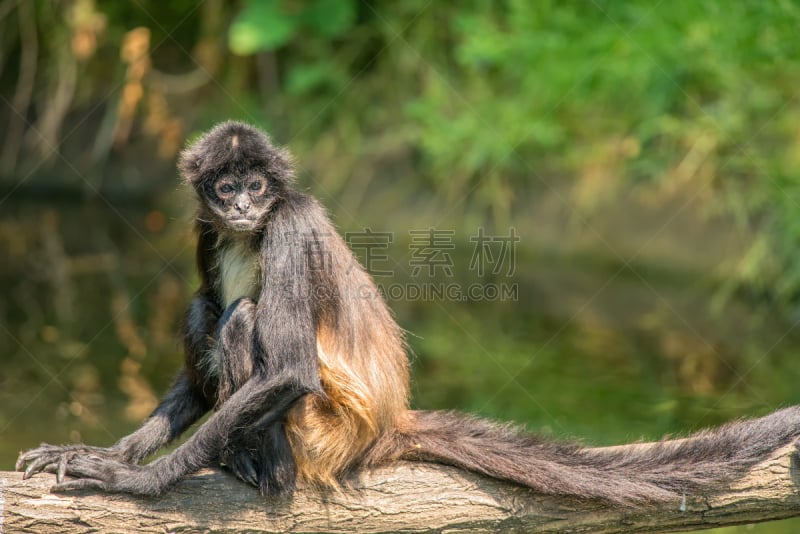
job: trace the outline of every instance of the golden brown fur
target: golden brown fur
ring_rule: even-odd
[[[409,382],[408,362],[402,332],[396,324],[372,280],[355,261],[344,243],[339,239],[331,239],[340,250],[333,250],[332,261],[351,259],[351,265],[340,265],[334,272],[347,272],[344,280],[336,280],[341,297],[339,315],[348,319],[337,324],[322,324],[318,330],[317,342],[320,376],[325,397],[309,395],[294,406],[288,414],[286,429],[300,478],[311,485],[336,487],[348,470],[359,463],[378,439],[392,435],[398,423],[398,418],[408,410]]]

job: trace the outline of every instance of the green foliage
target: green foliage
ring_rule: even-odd
[[[387,149],[409,150],[418,156],[413,179],[417,190],[428,188],[457,204],[466,196],[468,208],[501,224],[514,209],[519,191],[565,190],[564,203],[581,218],[628,188],[650,188],[662,203],[676,196],[702,199],[702,210],[709,216],[724,214],[739,222],[732,230],[746,236],[752,245],[727,272],[725,288],[788,304],[800,297],[800,202],[798,192],[800,102],[793,97],[800,82],[800,39],[797,35],[800,5],[781,0],[754,3],[690,2],[572,2],[509,0],[500,3],[475,0],[454,5],[418,1],[382,4],[343,2],[251,2],[239,13],[230,33],[234,51],[276,50],[284,70],[283,97],[276,105],[293,110],[291,121],[301,133],[299,143],[313,143],[327,124],[347,125],[353,140],[366,137]],[[340,152],[358,154],[360,143],[340,139]]]
[[[745,244],[713,278],[724,281],[722,295],[738,294],[792,311],[800,298],[800,149],[800,104],[795,93],[800,84],[800,4],[789,0],[754,2],[710,2],[469,0],[453,3],[412,0],[401,2],[361,2],[354,0],[250,0],[199,4],[186,0],[138,3],[84,0],[75,4],[85,16],[74,19],[69,1],[54,11],[42,0],[34,3],[37,52],[33,86],[16,83],[23,42],[16,16],[1,21],[9,75],[2,87],[7,100],[29,104],[18,116],[39,117],[36,130],[66,136],[65,123],[79,123],[96,133],[91,121],[75,120],[86,109],[105,109],[104,128],[114,128],[116,105],[102,106],[109,95],[126,95],[139,120],[175,151],[180,133],[166,126],[173,118],[195,124],[236,116],[269,125],[279,138],[290,140],[302,161],[308,161],[329,194],[363,199],[368,189],[402,175],[410,191],[435,195],[465,217],[504,226],[532,195],[556,192],[571,220],[582,221],[612,207],[622,195],[647,195],[656,209],[693,198],[706,217],[724,217]],[[129,73],[119,54],[127,33],[140,26],[149,29],[147,64],[169,77],[147,74],[142,96],[132,81],[128,91],[117,91]],[[223,91],[183,91],[203,78],[197,74],[209,74]],[[107,156],[109,147],[94,143],[88,159]],[[90,51],[72,66],[75,43]],[[38,139],[32,130],[18,149],[24,151]],[[17,161],[37,160],[29,153]]]
[[[736,292],[791,311],[800,298],[800,148],[800,102],[795,96],[800,83],[800,4],[792,1],[718,2],[467,0],[455,3],[409,0],[402,2],[361,2],[354,0],[249,0],[199,4],[188,0],[130,3],[103,0],[59,3],[56,10],[43,0],[32,3],[36,30],[21,31],[16,15],[0,20],[8,74],[1,88],[7,100],[29,106],[16,117],[38,117],[35,129],[46,134],[46,143],[32,129],[18,148],[3,149],[22,163],[35,162],[46,144],[78,151],[90,170],[110,151],[108,143],[64,144],[72,123],[84,126],[87,138],[98,133],[93,121],[80,120],[86,110],[103,110],[103,131],[115,128],[116,99],[127,97],[137,119],[174,151],[180,143],[172,119],[196,125],[234,116],[269,125],[278,137],[291,141],[301,160],[324,172],[317,178],[331,195],[344,195],[349,187],[357,200],[370,188],[400,176],[411,191],[435,195],[464,216],[502,226],[526,206],[520,201],[542,191],[556,194],[573,221],[592,217],[625,195],[648,195],[655,208],[693,198],[707,217],[725,216],[745,246],[715,277],[724,280],[724,296]],[[147,74],[141,96],[120,58],[120,48],[131,29],[148,28],[147,63],[168,77]],[[38,64],[28,70],[35,84],[17,83],[23,47]],[[203,76],[209,74],[221,91],[191,89]],[[76,42],[86,55],[75,61]],[[73,4],[86,16],[73,18]]]
[[[233,52],[241,55],[274,50],[286,44],[294,38],[306,32],[330,39],[338,37],[352,26],[355,14],[355,5],[353,0],[310,0],[303,2],[287,2],[279,0],[251,0],[245,5],[231,25],[229,36],[229,46]]]
[[[264,50],[272,50],[287,43],[294,36],[298,29],[296,18],[282,11],[280,2],[276,0],[262,0],[249,2],[232,23],[229,36],[229,46],[234,53],[241,54],[250,54]]]

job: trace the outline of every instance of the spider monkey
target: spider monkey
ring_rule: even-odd
[[[664,441],[651,448],[612,451],[547,440],[518,428],[448,411],[409,410],[409,368],[403,334],[367,272],[359,265],[317,201],[293,186],[294,173],[291,155],[257,128],[238,122],[224,122],[182,151],[178,166],[185,181],[193,187],[199,200],[197,262],[201,283],[187,311],[183,328],[185,365],[161,403],[140,429],[108,448],[79,445],[46,445],[21,453],[16,466],[26,478],[43,471],[57,473],[55,492],[87,488],[147,495],[159,495],[182,478],[204,466],[223,464],[241,480],[258,487],[263,494],[291,494],[298,480],[310,486],[335,487],[357,469],[402,459],[443,463],[530,487],[537,491],[626,504],[679,498],[684,493],[736,477],[776,448],[800,436],[800,407],[790,407],[758,419],[733,423],[677,441]],[[176,450],[145,465],[140,462],[181,434],[208,411],[215,412]]]

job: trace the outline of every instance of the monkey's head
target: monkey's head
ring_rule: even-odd
[[[267,135],[259,129],[240,122],[228,121],[218,125],[185,148],[179,157],[178,168],[185,181],[192,185],[200,198],[203,215],[209,218],[220,230],[232,232],[252,232],[260,229],[264,224],[274,203],[292,182],[294,177],[292,158],[285,149],[274,146]]]

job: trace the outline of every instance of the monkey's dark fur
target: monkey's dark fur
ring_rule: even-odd
[[[412,411],[408,409],[408,365],[403,337],[369,275],[359,266],[318,202],[294,188],[291,156],[258,130],[242,123],[228,122],[214,128],[182,153],[178,169],[199,196],[197,260],[201,284],[189,307],[184,324],[185,367],[157,409],[139,430],[109,448],[44,445],[21,454],[16,467],[28,477],[42,471],[57,473],[56,491],[86,488],[151,495],[160,494],[184,476],[202,467],[222,463],[241,479],[268,494],[291,494],[298,478],[308,485],[334,486],[358,468],[403,459],[439,462],[530,487],[538,491],[625,503],[671,499],[738,476],[775,449],[796,439],[800,433],[800,407],[791,407],[756,420],[737,422],[675,442],[663,442],[653,447],[606,451],[546,440],[514,427],[451,412]],[[215,412],[186,442],[171,453],[143,466],[140,462],[179,435],[210,409]]]

